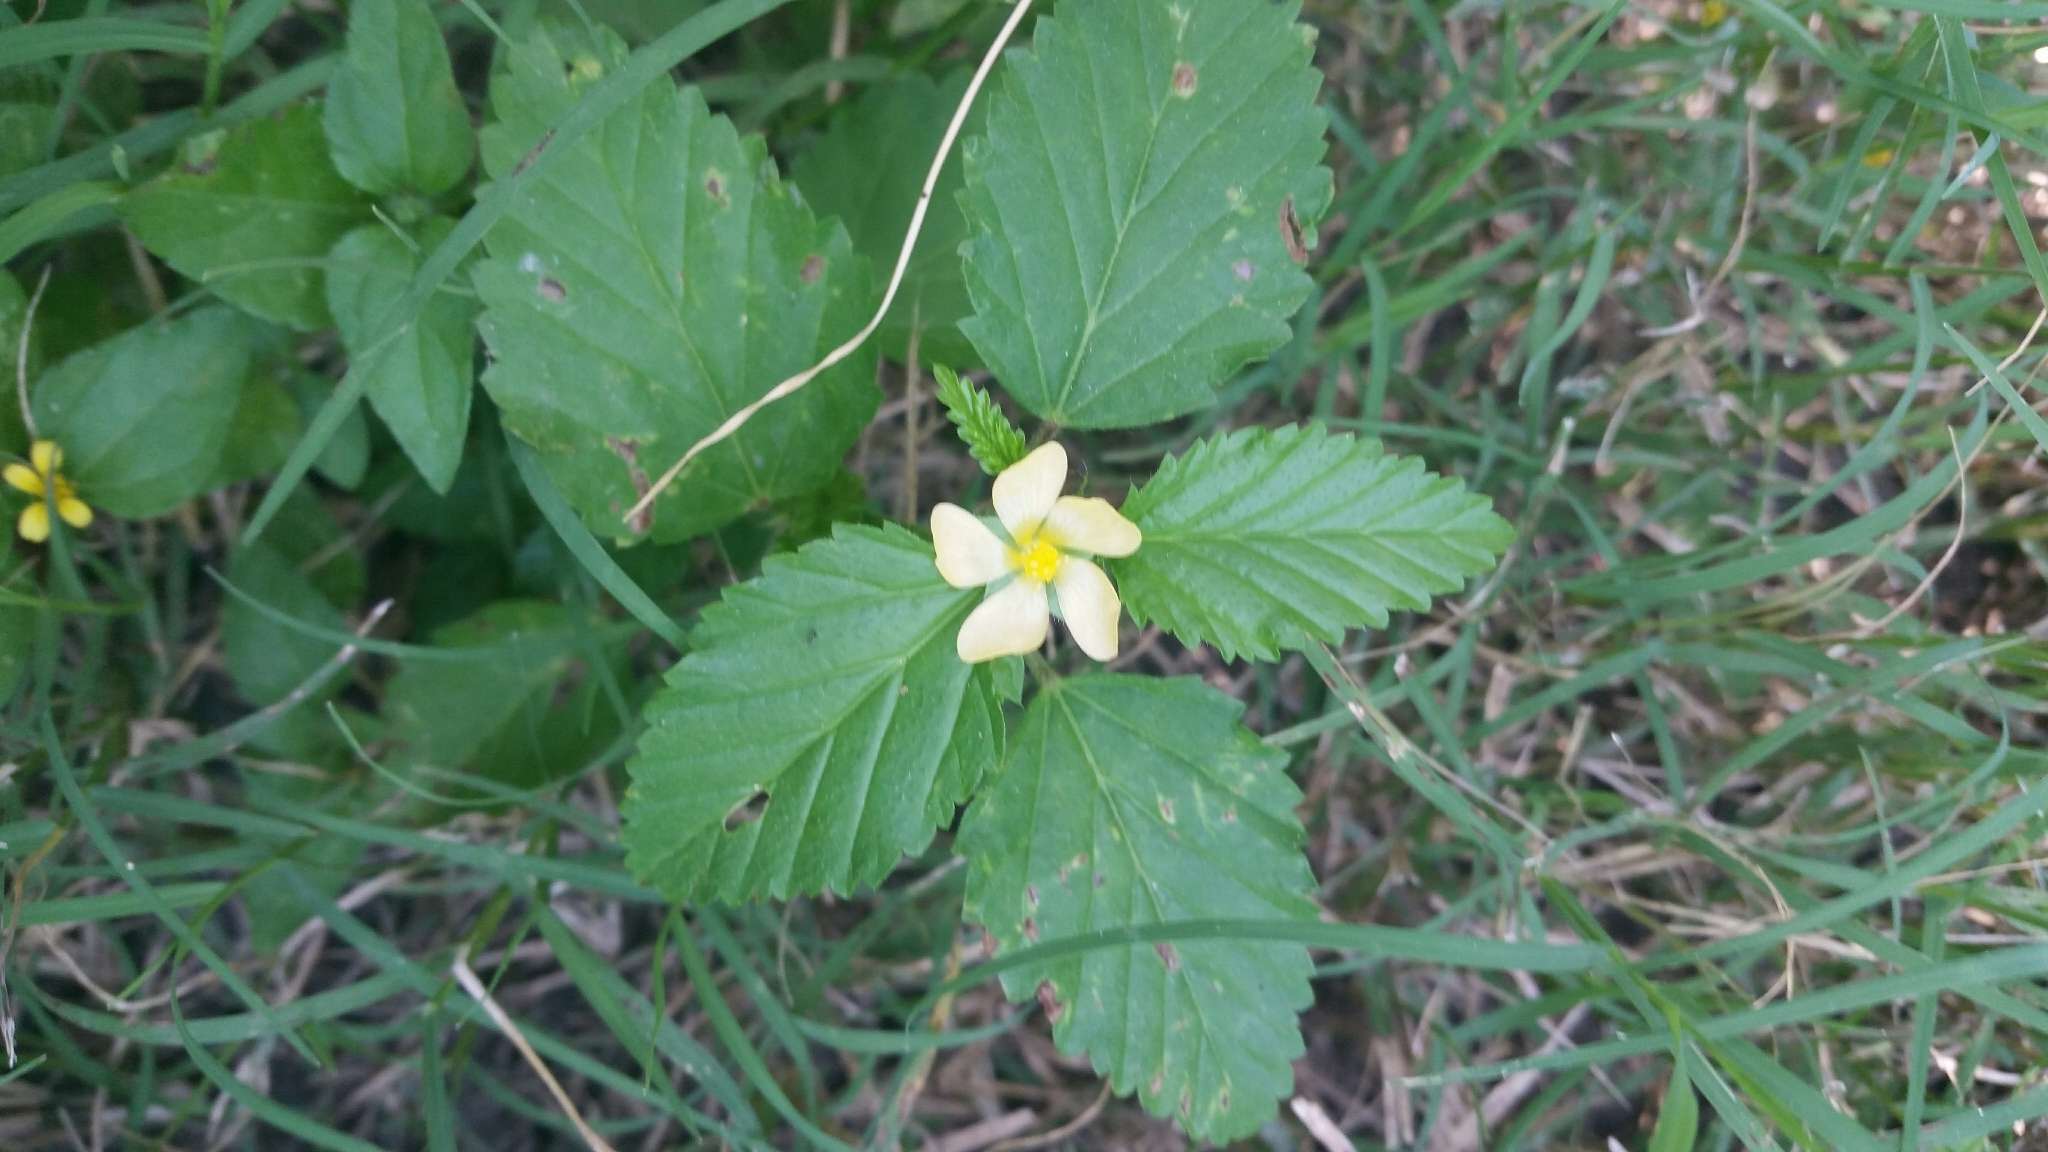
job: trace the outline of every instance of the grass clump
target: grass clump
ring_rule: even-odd
[[[1382,441],[1491,496],[1518,533],[1500,569],[1432,612],[1256,668],[1146,632],[1126,647],[1125,668],[1202,677],[1232,695],[1299,784],[1323,923],[1301,929],[1318,962],[1292,1103],[1245,1147],[2023,1149],[2048,1109],[2048,943],[2040,867],[2048,651],[2041,369],[2048,183],[2046,8],[2029,0],[1448,5],[1308,0],[1337,179],[1293,340],[1201,413],[1146,432],[1068,434],[1112,493],[1211,431],[1312,420]],[[0,1145],[9,1148],[1170,1148],[1184,1138],[1055,1049],[1042,1014],[1004,1002],[987,942],[961,925],[964,872],[941,841],[876,892],[730,909],[672,908],[626,872],[616,817],[641,705],[701,609],[775,552],[886,508],[911,520],[1025,447],[1000,405],[972,382],[881,368],[886,398],[829,494],[785,501],[690,544],[621,550],[592,530],[482,397],[445,493],[414,476],[394,438],[331,400],[347,366],[329,327],[268,353],[285,429],[209,495],[0,563],[0,854],[8,884],[0,947],[11,1066],[0,1074]],[[347,22],[326,6],[254,2],[185,12],[89,3],[1,9],[1,239],[21,299],[0,294],[0,329],[37,369],[152,316],[206,306],[219,284],[155,260],[110,205],[166,163],[203,180],[216,132],[317,95],[335,67]],[[711,102],[793,161],[866,84],[970,62],[1003,13],[981,3],[841,3],[763,13],[680,64]],[[485,2],[437,8],[465,107],[478,114],[493,61],[537,18],[590,19],[651,40],[674,22],[644,4]],[[947,418],[980,432],[973,458],[953,441]]]

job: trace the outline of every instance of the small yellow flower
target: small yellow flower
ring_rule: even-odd
[[[1705,0],[1700,9],[1700,23],[1702,27],[1711,29],[1724,22],[1730,14],[1729,8],[1725,0]]]
[[[1885,167],[1891,163],[1896,155],[1896,150],[1888,147],[1879,147],[1867,151],[1862,159],[1862,163],[1865,167],[1874,169]]]
[[[1032,651],[1044,643],[1050,628],[1048,586],[1057,593],[1061,614],[1080,649],[1099,662],[1117,656],[1121,600],[1107,576],[1089,557],[1127,557],[1143,543],[1140,530],[1103,499],[1061,496],[1069,467],[1065,451],[1058,443],[1048,443],[1002,473],[995,479],[993,495],[997,516],[1010,538],[1006,543],[970,512],[950,503],[935,507],[931,520],[938,571],[955,588],[990,587],[994,589],[964,623],[956,641],[961,660],[976,663]]]
[[[64,458],[62,450],[54,441],[39,440],[32,447],[30,456],[31,466],[17,463],[7,465],[0,475],[10,487],[35,498],[20,514],[17,527],[20,536],[33,544],[47,541],[51,531],[49,505],[54,502],[59,516],[74,529],[84,530],[93,522],[93,510],[77,495],[73,485],[61,473]]]

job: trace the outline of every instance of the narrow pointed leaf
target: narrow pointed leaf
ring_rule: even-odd
[[[1126,605],[1138,621],[1156,623],[1187,644],[1210,644],[1226,657],[1269,658],[1312,641],[1336,643],[1352,628],[1387,626],[1390,610],[1423,611],[1434,596],[1456,591],[1471,577],[1490,570],[1513,537],[1513,529],[1492,511],[1488,498],[1467,491],[1461,481],[1428,473],[1419,460],[1386,456],[1377,443],[1328,433],[1319,426],[1291,426],[1275,430],[1250,429],[1200,442],[1182,457],[1169,457],[1151,480],[1129,497],[1122,509],[1145,533],[1138,553],[1112,566]]]
[[[844,893],[880,881],[904,856],[925,848],[1001,754],[1003,665],[965,666],[954,653],[957,628],[982,597],[979,589],[956,590],[939,579],[929,542],[902,529],[840,528],[834,536],[768,562],[762,577],[728,591],[694,632],[691,651],[650,706],[625,808],[628,863],[637,878],[679,901],[737,901],[825,891]]]
[[[1133,3],[1128,0],[1070,0],[1038,23],[1032,50],[1013,54],[989,104],[987,134],[968,143],[964,205],[972,228],[965,271],[976,314],[962,326],[1000,383],[1027,408],[1047,420],[1073,427],[1129,427],[1163,420],[1212,403],[1217,388],[1245,363],[1269,355],[1290,337],[1289,319],[1309,295],[1312,284],[1300,266],[1330,192],[1311,32],[1294,21],[1300,4],[1214,0]]]
[[[1023,459],[1028,453],[1028,440],[991,396],[980,387],[944,365],[934,365],[932,372],[936,387],[935,397],[944,409],[964,445],[987,474],[994,476]]]
[[[1197,681],[1094,675],[1042,688],[1022,721],[1007,767],[969,812],[959,842],[970,868],[965,910],[1006,952],[1110,929],[1208,919],[1313,919],[1312,876],[1302,854],[1303,831],[1293,811],[1301,796],[1284,771],[1286,757],[1267,749],[1239,723],[1240,705]],[[1148,1111],[1176,1118],[1193,1138],[1222,1143],[1254,1133],[1292,1086],[1291,1063],[1303,1050],[1297,1015],[1310,1001],[1310,956],[1301,944],[1227,938],[1099,948],[1004,973],[1005,992],[1014,1000],[1039,999],[1062,1051],[1086,1056],[1121,1094],[1136,1094]]]
[[[486,310],[481,327],[496,361],[483,379],[510,431],[533,448],[564,495],[598,536],[679,541],[710,531],[749,510],[829,483],[877,403],[873,353],[857,354],[792,397],[762,411],[735,436],[701,456],[637,524],[626,516],[652,484],[700,438],[859,329],[871,300],[870,273],[837,223],[820,222],[778,177],[764,145],[708,111],[701,95],[662,79],[568,146],[572,154],[529,181],[485,241],[489,255],[473,276]],[[492,88],[493,123],[482,133],[484,167],[491,180],[506,180],[551,143],[548,130],[626,57],[623,46],[608,32],[595,44],[560,30],[540,33],[514,51]]]
[[[476,303],[467,296],[444,291],[431,299],[415,323],[381,344],[374,343],[379,310],[404,291],[417,271],[419,255],[384,224],[373,224],[350,233],[336,246],[329,263],[327,295],[345,346],[365,379],[365,391],[373,407],[434,491],[446,494],[462,459],[474,388]],[[430,248],[444,238],[453,224],[437,218],[419,230],[416,242],[420,249]]]
[[[380,197],[401,193],[430,197],[452,189],[470,169],[475,153],[474,131],[453,74],[444,36],[425,0],[352,0],[344,59],[329,87],[324,124],[336,169],[355,186]]]

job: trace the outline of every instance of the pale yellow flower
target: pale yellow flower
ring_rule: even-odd
[[[33,544],[48,540],[51,530],[49,507],[53,502],[63,522],[81,531],[93,523],[94,511],[77,495],[73,486],[61,473],[64,457],[61,447],[53,441],[39,440],[32,446],[29,465],[15,463],[7,465],[0,475],[9,486],[34,498],[20,513],[17,526],[19,535]]]
[[[1049,589],[1057,594],[1061,614],[1078,646],[1096,661],[1109,661],[1118,653],[1121,601],[1110,580],[1091,557],[1127,558],[1142,544],[1142,532],[1104,499],[1061,496],[1069,469],[1066,453],[1056,442],[1040,447],[995,478],[993,496],[997,516],[1010,539],[1003,540],[971,512],[950,503],[935,507],[931,520],[938,571],[955,588],[990,587],[991,592],[961,626],[956,647],[962,661],[977,663],[1036,650],[1046,641],[1050,626]]]

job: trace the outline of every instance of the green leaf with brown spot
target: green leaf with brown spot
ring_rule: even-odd
[[[1044,686],[1023,717],[1006,768],[967,814],[957,845],[969,863],[966,915],[989,931],[1002,954],[1100,932],[1204,920],[1314,919],[1313,879],[1302,854],[1303,831],[1292,810],[1302,797],[1285,772],[1286,756],[1269,750],[1239,722],[1241,705],[1196,681],[1096,674]],[[1007,970],[1001,980],[1010,999],[1045,1005],[1060,1049],[1086,1058],[1121,1094],[1136,1094],[1148,1111],[1177,1119],[1194,1139],[1223,1143],[1253,1134],[1292,1087],[1291,1062],[1304,1051],[1296,1017],[1310,1001],[1310,956],[1302,945],[1233,937],[1100,947]]]
[[[702,455],[637,523],[628,523],[628,510],[698,439],[859,330],[871,301],[871,275],[839,224],[820,221],[777,175],[764,143],[709,112],[700,93],[661,79],[649,86],[522,189],[485,241],[489,255],[473,276],[486,310],[481,326],[495,361],[483,379],[510,432],[531,445],[566,498],[600,537],[679,541],[703,534],[755,508],[829,484],[877,404],[873,352],[854,356],[792,397],[761,412],[736,435]],[[492,88],[493,122],[483,131],[483,167],[494,181],[518,171],[586,91],[625,59],[624,46],[608,32],[596,41],[553,29],[514,49]]]
[[[1271,354],[1291,337],[1290,320],[1313,286],[1301,265],[1331,191],[1311,32],[1295,21],[1299,0],[1071,0],[1037,23],[1031,50],[1013,53],[989,101],[987,135],[968,141],[964,204],[971,227],[965,269],[975,313],[962,327],[1002,386],[1025,407],[1050,422],[1078,428],[1121,428],[1158,422],[1212,404],[1218,387],[1245,364]]]
[[[930,542],[901,528],[840,527],[834,536],[766,561],[761,577],[730,589],[693,632],[690,651],[646,710],[647,730],[631,768],[632,784],[624,808],[628,865],[639,879],[678,901],[741,901],[829,891],[844,894],[881,881],[905,856],[922,851],[1002,755],[1001,699],[1014,696],[1015,663],[965,666],[955,654],[955,635],[982,592],[951,588],[938,575]]]
[[[321,269],[335,242],[349,230],[372,219],[366,199],[334,170],[318,106],[301,104],[272,119],[249,122],[229,131],[204,171],[176,171],[137,189],[122,202],[122,216],[145,246],[184,275],[250,314],[306,332],[329,325]]]

